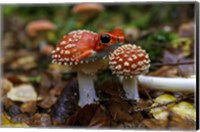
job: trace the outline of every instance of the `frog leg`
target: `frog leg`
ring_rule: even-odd
[[[91,56],[96,53],[94,50],[88,50],[86,51],[85,51],[81,54],[75,57],[75,61],[77,61],[77,62],[81,59]]]

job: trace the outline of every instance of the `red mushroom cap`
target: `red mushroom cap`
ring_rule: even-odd
[[[111,71],[112,69],[113,74],[115,74],[119,76],[123,76],[125,78],[132,78],[132,76],[133,76],[147,72],[150,66],[150,60],[148,54],[138,46],[129,44],[125,44],[127,45],[123,45],[114,51],[109,57],[109,64]]]
[[[52,63],[58,64],[71,65],[76,65],[79,63],[84,64],[82,63],[87,63],[87,61],[84,61],[82,60],[78,62],[75,61],[75,57],[79,55],[85,51],[89,49],[93,49],[93,45],[94,47],[96,33],[92,32],[93,31],[83,30],[78,30],[70,32],[68,35],[67,35],[63,37],[59,43],[57,45],[55,49],[55,50],[52,51],[52,59],[53,57]]]

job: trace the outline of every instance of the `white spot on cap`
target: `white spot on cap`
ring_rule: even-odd
[[[139,61],[138,64],[140,66],[144,65],[143,64],[143,61]]]
[[[134,60],[131,58],[127,58],[129,59],[127,60],[132,62]]]
[[[52,50],[51,54],[52,52],[52,54],[55,53],[55,50]]]
[[[121,58],[120,57],[119,62],[122,62],[124,60]]]
[[[130,65],[129,62],[124,62],[124,66],[129,66]]]
[[[72,39],[70,38],[67,40],[70,42],[72,42]]]
[[[57,46],[56,51],[59,51],[61,49],[58,47]]]
[[[66,44],[66,41],[63,41],[59,44],[63,45]]]
[[[75,44],[69,44],[65,46],[66,50],[67,48],[71,48],[75,47]]]
[[[69,55],[67,54],[70,54],[70,51],[66,50],[65,53],[65,54]]]
[[[128,73],[131,71],[128,69],[124,69],[123,72]]]
[[[59,53],[64,54],[64,50],[60,50],[62,51]]]
[[[135,69],[137,66],[136,64],[133,64],[132,63],[131,68]]]
[[[115,69],[119,70],[123,67],[121,65],[117,65],[115,68]]]
[[[132,55],[133,59],[137,59],[137,56],[136,55]]]
[[[144,55],[145,54],[141,53],[137,55],[140,57],[143,57]]]

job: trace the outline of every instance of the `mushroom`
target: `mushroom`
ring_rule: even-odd
[[[79,14],[84,14],[93,12],[93,14],[96,14],[103,11],[104,10],[104,6],[102,4],[94,3],[85,3],[83,4],[79,4],[74,6],[72,10],[74,12],[72,13]]]
[[[46,33],[47,31],[51,31],[55,30],[55,25],[49,21],[47,20],[35,20],[37,21],[33,21],[28,24],[26,28],[27,33],[29,37],[34,38],[34,37],[38,37],[38,39],[35,39],[39,41],[39,47],[41,52],[44,51],[45,48],[48,47],[48,43],[47,45],[45,38],[46,40]],[[36,40],[36,45],[34,46],[38,46],[38,44]]]
[[[94,17],[98,15],[98,14],[104,10],[104,6],[102,4],[94,3],[82,3],[84,4],[79,4],[74,6],[72,10],[73,13],[77,15],[79,15],[79,17],[78,17],[80,21],[78,22],[81,22],[83,24],[89,20],[89,19]]]
[[[99,50],[105,51],[105,47],[108,50],[110,46],[115,43],[123,41],[124,39],[120,34],[120,30],[115,30],[115,32],[109,33],[105,33],[97,34],[93,32],[86,30],[77,30],[71,32],[67,35],[63,37],[56,47],[52,52],[53,53],[52,58],[53,58],[52,63],[59,64],[67,66],[70,66],[72,71],[77,71],[78,75],[79,89],[79,105],[82,106],[93,103],[98,99],[95,93],[94,83],[93,81],[94,75],[98,70],[107,68],[108,67],[108,63],[103,58],[105,57],[101,55]],[[92,57],[96,55],[96,59]],[[109,41],[107,41],[107,38],[109,38]],[[105,35],[106,37],[106,43],[105,40]]]
[[[30,22],[27,26],[26,29],[28,36],[32,37],[36,37],[38,32],[45,31],[50,31],[55,30],[55,25],[49,21],[47,20],[38,20]]]
[[[113,74],[115,74],[119,77],[121,77],[123,81],[123,87],[126,93],[126,97],[129,99],[139,100],[139,96],[137,82],[137,75],[147,72],[150,66],[150,60],[148,54],[138,46],[129,44],[125,44],[115,50],[114,51],[114,52],[109,55],[109,66]]]

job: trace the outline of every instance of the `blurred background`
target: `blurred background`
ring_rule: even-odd
[[[168,77],[175,77],[177,76],[188,77],[195,74],[194,67],[194,53],[195,7],[195,3],[165,3],[137,4],[133,3],[87,4],[67,4],[65,3],[56,5],[4,5],[2,9],[3,16],[2,19],[3,26],[2,43],[2,54],[1,63],[3,67],[3,79],[4,83],[3,92],[3,109],[7,116],[15,123],[24,122],[30,126],[52,126],[51,115],[47,114],[55,103],[61,92],[68,82],[68,79],[74,76],[62,72],[64,68],[51,64],[51,51],[63,36],[71,31],[79,29],[84,29],[91,30],[98,33],[104,31],[111,31],[117,28],[121,28],[124,32],[126,37],[126,43],[132,43],[140,46],[148,52],[152,63],[149,75]],[[14,87],[23,85],[25,84],[37,92],[29,91],[29,97],[16,97],[17,94],[8,96],[9,91]],[[100,75],[100,82],[108,78],[112,78],[109,72],[105,72]],[[159,94],[154,92],[150,95],[155,98]],[[29,99],[37,94],[37,102],[35,98]],[[188,64],[186,65],[174,65],[178,63]],[[42,118],[46,122],[39,121],[35,121]],[[143,98],[148,98],[144,94]],[[25,100],[33,100],[28,102]]]

